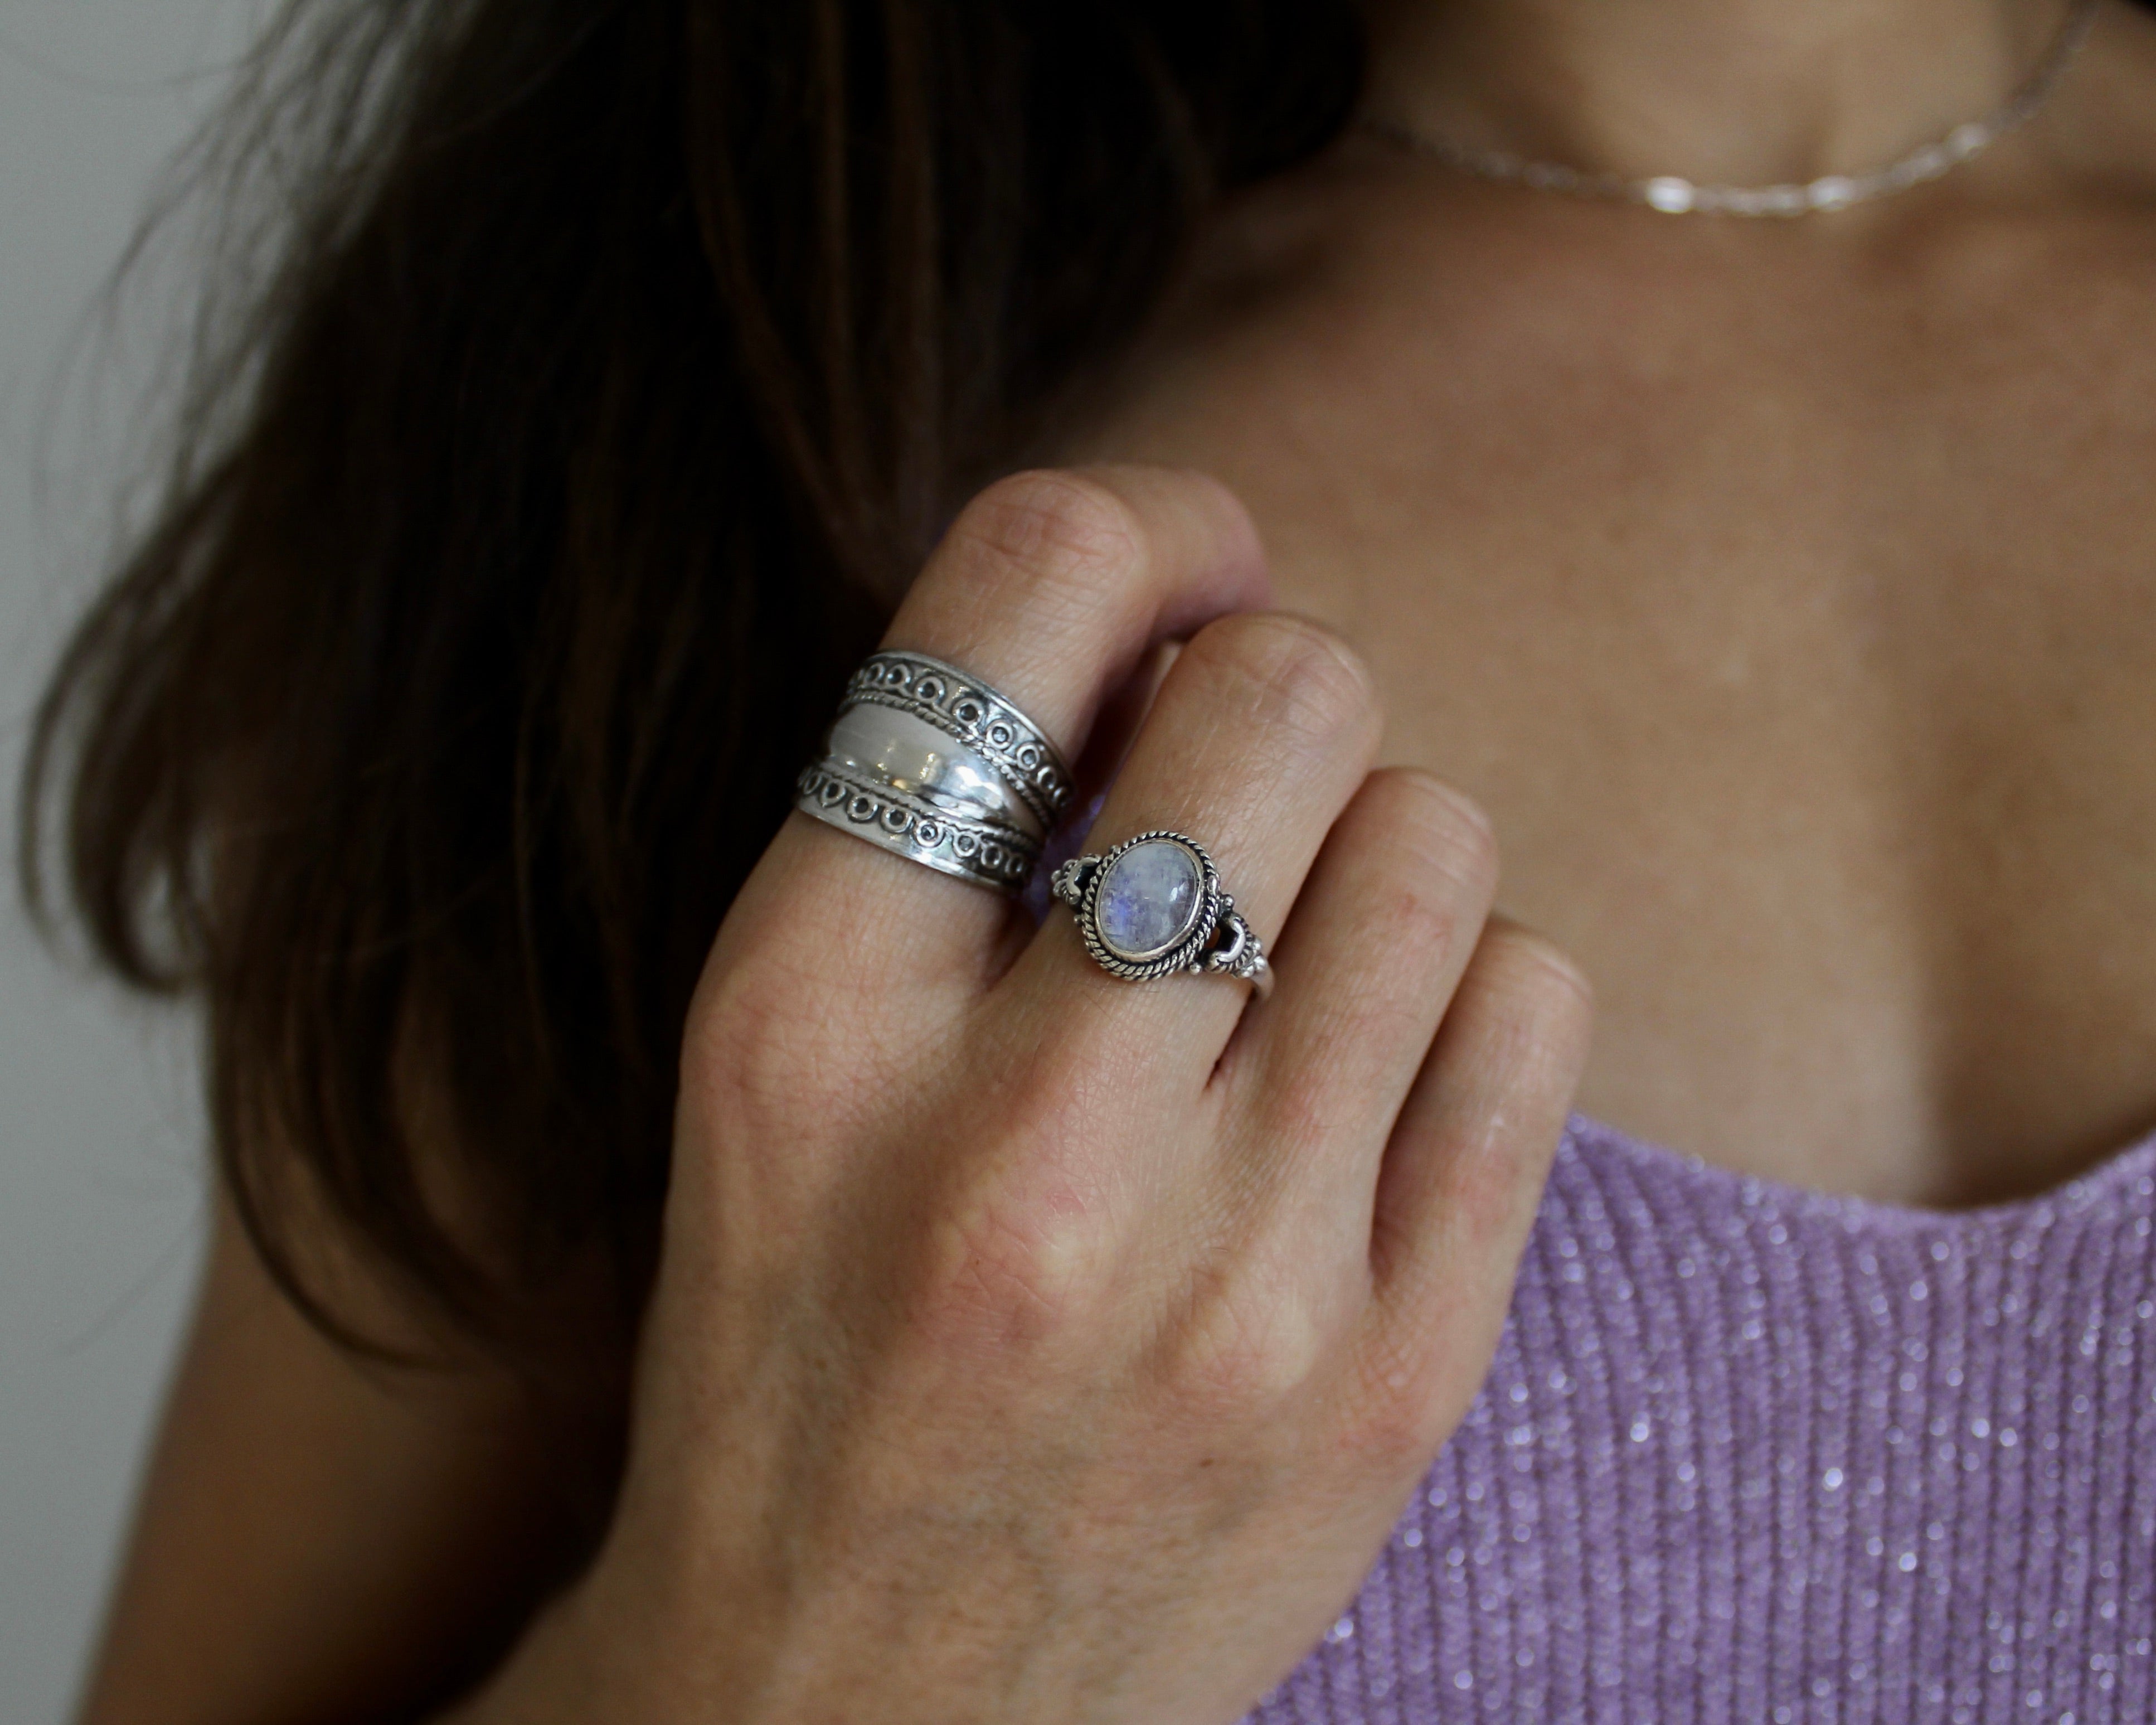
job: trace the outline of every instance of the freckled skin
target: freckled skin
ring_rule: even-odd
[[[1389,716],[1383,756],[1458,783],[1493,813],[1507,857],[1507,908],[1557,935],[1595,978],[1601,1012],[1582,1108],[1641,1137],[1797,1185],[1952,1208],[2042,1189],[2156,1124],[2156,516],[2147,483],[2156,443],[2156,18],[2112,7],[2046,121],[1920,193],[1798,224],[1660,215],[1476,182],[1360,137],[1221,213],[1142,350],[1101,388],[1057,454],[1185,464],[1220,476],[1251,505],[1284,602],[1338,629],[1373,667]]]
[[[728,925],[683,1049],[680,1178],[633,1407],[630,1474],[599,1563],[518,1635],[580,1496],[604,1514],[628,1362],[608,1361],[588,1424],[536,1418],[523,1387],[480,1363],[399,1379],[340,1356],[285,1307],[226,1214],[84,1716],[89,1725],[424,1717],[447,1673],[514,1645],[470,1720],[692,1721],[1228,1721],[1332,1624],[1481,1375],[1587,1032],[1579,969],[1491,907],[1502,839],[1507,906],[1558,937],[1596,980],[1603,1014],[1581,1100],[1596,1114],[1737,1169],[1869,1196],[1952,1204],[2037,1190],[2114,1147],[2156,1111],[2156,525],[2146,502],[2156,439],[2156,25],[2109,0],[2087,52],[2037,125],[1922,193],[1814,223],[1737,227],[1471,187],[1358,139],[1212,213],[1156,326],[1042,457],[1158,459],[1211,473],[1250,512],[1188,474],[1044,475],[983,496],[907,646],[996,677],[1075,750],[1086,706],[1055,693],[1101,643],[1178,638],[1173,725],[1132,756],[1127,833],[1170,824],[1202,836],[1280,964],[1280,992],[1247,1021],[1232,986],[1134,989],[1089,969],[1065,918],[1040,937],[956,882],[896,915],[891,858],[791,831]],[[1592,164],[1756,182],[1808,156],[1877,161],[1997,99],[2051,25],[2034,0],[1906,0],[1865,8],[1768,0],[1370,0],[1372,103]],[[370,1330],[427,1353],[436,1332],[353,1266]],[[1492,1486],[1436,1481],[1430,1512],[1496,1513]],[[1554,1265],[1566,1290],[1610,1266],[1594,1242]],[[1703,1246],[1676,1268],[1688,1300],[1719,1271]],[[1710,1504],[1704,1461],[1656,1480]],[[1452,1574],[1470,1562],[1466,1538],[1419,1560]],[[2010,1456],[2045,1456],[2024,1416]]]

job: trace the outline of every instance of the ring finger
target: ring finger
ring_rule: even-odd
[[[1086,845],[1096,854],[1146,831],[1168,830],[1194,838],[1218,865],[1223,886],[1261,940],[1274,937],[1333,823],[1368,771],[1381,734],[1381,714],[1370,675],[1344,643],[1319,625],[1289,615],[1246,613],[1214,621],[1188,643],[1166,677]],[[1224,979],[1169,977],[1137,984],[1116,979],[1087,957],[1072,917],[1057,915],[1008,980],[1029,1011],[1094,1025],[1169,1081],[1204,1082],[1248,1001],[1248,988]]]

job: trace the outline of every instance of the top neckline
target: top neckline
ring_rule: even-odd
[[[1845,1228],[1887,1235],[1974,1235],[2009,1231],[2026,1222],[2043,1223],[2061,1207],[2076,1209],[2129,1187],[2138,1179],[2156,1179],[2156,1127],[2133,1139],[2064,1182],[2026,1196],[1979,1206],[1950,1210],[1830,1193],[1727,1168],[1693,1153],[1642,1138],[1584,1114],[1573,1113],[1567,1122],[1565,1144],[1596,1146],[1645,1171],[1687,1184],[1708,1204],[1719,1195],[1729,1203],[1771,1205],[1784,1212],[1836,1219]],[[1054,834],[1024,898],[1037,922],[1045,917],[1048,904],[1045,883],[1055,864],[1077,854],[1106,799],[1104,789],[1094,794],[1079,816]]]
[[[2156,1175],[2156,1129],[2138,1137],[2072,1178],[2032,1194],[1967,1209],[1944,1209],[1826,1192],[1722,1167],[1695,1154],[1634,1136],[1586,1115],[1574,1114],[1567,1126],[1567,1144],[1614,1155],[1644,1172],[1690,1186],[1704,1202],[1758,1207],[1766,1204],[1785,1214],[1834,1219],[1850,1229],[1879,1234],[1984,1234],[2010,1230],[2027,1221],[2045,1222],[2061,1209],[2079,1209]]]

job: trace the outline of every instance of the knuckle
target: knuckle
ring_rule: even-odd
[[[1034,585],[1060,589],[1075,598],[1095,598],[1116,587],[1119,577],[1146,565],[1148,538],[1137,511],[1111,486],[1086,474],[1061,470],[1034,470],[1008,476],[988,486],[966,507],[951,529],[953,540],[976,562],[1015,572]]]
[[[1034,1202],[1020,1193],[991,1183],[973,1190],[938,1215],[925,1230],[922,1262],[909,1313],[918,1333],[948,1351],[970,1354],[1043,1344],[1066,1332],[1090,1310],[1103,1281],[1104,1237],[1084,1202]]]
[[[1383,1474],[1420,1471],[1445,1441],[1458,1411],[1458,1395],[1442,1368],[1442,1351],[1426,1344],[1414,1348],[1390,1339],[1373,1342],[1352,1376],[1350,1389],[1342,1396],[1338,1446],[1357,1462]]]
[[[1100,1098],[1093,1088],[1067,1076],[1068,1058],[1050,1055],[1027,1066],[1028,1081],[1004,1088],[996,1099],[991,1129],[959,1133],[968,1147],[951,1162],[927,1202],[918,1275],[912,1280],[910,1312],[920,1333],[963,1354],[1045,1344],[1089,1322],[1111,1288],[1116,1240],[1114,1171],[1093,1153],[1105,1137]]]
[[[1407,884],[1394,892],[1382,909],[1382,920],[1376,932],[1398,952],[1413,956],[1416,963],[1424,965],[1435,959],[1448,959],[1473,942],[1474,927],[1455,891],[1441,890],[1426,879]]]
[[[1222,1277],[1191,1304],[1175,1332],[1173,1378],[1184,1406],[1205,1418],[1228,1420],[1280,1408],[1301,1394],[1317,1375],[1330,1349],[1330,1338],[1320,1312],[1284,1281],[1248,1269],[1240,1275]]]
[[[1584,973],[1564,950],[1546,937],[1512,922],[1494,923],[1486,937],[1492,986],[1502,996],[1516,1003],[1523,1014],[1537,1023],[1547,1023],[1554,1034],[1584,1029],[1592,1016],[1594,993]]]
[[[1432,869],[1419,854],[1405,860],[1386,884],[1386,890],[1371,894],[1359,937],[1374,946],[1378,944],[1417,968],[1471,947],[1483,906],[1466,901],[1471,895],[1460,883]],[[1374,969],[1373,978],[1395,989],[1401,976],[1399,964]],[[1412,995],[1399,1003],[1412,1010]]]
[[[1245,1310],[1225,1307],[1214,1310],[1188,1340],[1177,1378],[1186,1405],[1213,1420],[1273,1409],[1291,1399],[1309,1380],[1316,1367],[1311,1348],[1278,1322],[1261,1323]]]
[[[1333,632],[1310,620],[1282,613],[1245,613],[1219,619],[1198,634],[1183,655],[1196,672],[1209,678],[1236,717],[1254,726],[1322,742],[1357,732],[1374,736],[1381,715],[1373,678],[1360,657]]]
[[[1270,1153],[1268,1164],[1283,1178],[1337,1143],[1353,1117],[1347,1111],[1362,1098],[1343,1103],[1342,1072],[1357,1070],[1346,1063],[1355,1050],[1378,1040],[1373,1033],[1370,1013],[1363,1013],[1342,1028],[1342,1059],[1276,1063],[1262,1091],[1265,1135]]]
[[[1405,843],[1450,882],[1474,892],[1493,890],[1499,871],[1499,853],[1494,827],[1486,812],[1472,798],[1430,773],[1414,768],[1391,768],[1373,777],[1383,780],[1389,811]]]
[[[1446,1288],[1445,1302],[1422,1313],[1419,1327],[1430,1345],[1458,1348],[1463,1337],[1482,1333],[1493,1344],[1552,1156],[1563,1132],[1563,1106],[1575,1075],[1513,1060],[1502,1063],[1493,1089],[1470,1101],[1440,1147],[1445,1163],[1439,1184],[1441,1197],[1437,1215],[1427,1222],[1432,1235],[1415,1245],[1427,1258],[1424,1274],[1439,1276]]]

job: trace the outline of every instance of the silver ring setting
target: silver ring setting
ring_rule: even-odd
[[[916,653],[879,652],[855,673],[825,740],[823,754],[797,780],[796,808],[819,820],[938,872],[1006,893],[1021,892],[1034,870],[1054,822],[1070,801],[1073,779],[1060,752],[1013,701],[954,666]]]
[[[1029,807],[993,764],[913,714],[880,706],[863,704],[844,707],[826,734],[824,766],[864,779],[959,817],[1009,828],[1037,844],[1047,835]]]
[[[798,783],[797,804],[803,811],[942,873],[1008,892],[1022,891],[1041,855],[1039,839],[998,824],[951,812],[826,760],[803,771]]]
[[[924,720],[992,764],[1029,809],[1041,833],[1051,829],[1070,801],[1074,778],[1053,742],[1014,703],[979,680],[943,661],[919,653],[886,650],[872,655],[850,679],[841,712],[864,703],[889,707]]]
[[[1160,829],[1136,835],[1101,855],[1076,857],[1058,867],[1051,880],[1052,895],[1073,910],[1087,951],[1105,971],[1126,981],[1147,981],[1180,972],[1231,977],[1251,983],[1261,998],[1270,992],[1273,975],[1260,940],[1235,906],[1209,854],[1196,840],[1173,830]]]

